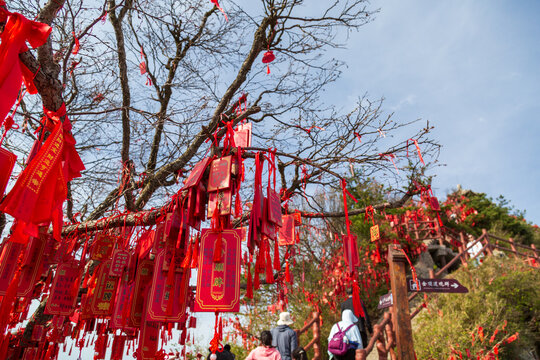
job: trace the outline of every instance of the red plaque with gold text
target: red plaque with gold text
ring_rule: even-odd
[[[157,256],[155,262],[152,285],[150,292],[146,318],[148,321],[169,322],[178,322],[186,315],[187,299],[187,295],[189,283],[189,274],[186,272],[174,273],[173,285],[168,287],[167,280],[168,272],[162,270],[166,256],[166,251],[164,248]],[[182,281],[184,276],[188,277]],[[172,297],[171,304],[168,303]],[[187,271],[191,271],[189,267]]]
[[[231,155],[221,158],[213,160],[210,167],[210,171],[208,183],[208,192],[226,189],[230,187],[232,159]]]
[[[223,262],[213,262],[213,256],[218,233],[213,232],[209,229],[203,229],[201,235],[201,250],[199,256],[199,263],[194,311],[197,312],[239,312],[240,288],[241,237],[243,232],[239,229],[227,229],[222,232],[222,240]]]
[[[91,313],[95,316],[108,316],[112,315],[113,307],[115,300],[119,278],[114,276],[109,275],[112,261],[111,260],[107,260],[100,265],[96,286],[94,290],[90,307]]]
[[[45,308],[45,314],[70,316],[73,312],[76,304],[79,287],[81,268],[78,261],[73,260],[60,264],[59,264]]]

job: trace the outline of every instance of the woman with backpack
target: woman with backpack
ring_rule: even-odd
[[[260,340],[262,344],[250,352],[246,360],[282,360],[280,354],[278,350],[272,346],[272,336],[271,332],[266,330],[267,331],[262,331],[260,336]]]
[[[339,322],[333,325],[328,340],[328,355],[336,360],[355,360],[356,350],[363,349],[363,345],[360,332],[356,324],[358,320],[351,310],[347,309],[342,312],[342,321]]]

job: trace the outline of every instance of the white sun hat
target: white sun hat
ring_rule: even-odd
[[[292,320],[289,312],[281,312],[279,316],[279,321],[278,319],[277,325],[290,325],[294,323],[294,321]]]

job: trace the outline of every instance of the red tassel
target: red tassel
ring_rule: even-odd
[[[247,279],[246,298],[253,299],[253,287],[252,282],[251,267],[249,263],[247,265]]]
[[[222,233],[220,232],[219,231],[215,245],[213,257],[213,262],[218,262],[216,263],[222,262]]]
[[[292,282],[291,280],[291,276],[289,267],[289,263],[290,262],[286,261],[285,278],[286,282],[290,283]]]
[[[269,245],[267,245],[266,248],[266,282],[269,284],[273,284],[274,282],[274,277],[273,272],[272,265],[269,248]]]
[[[274,270],[278,271],[282,268],[281,267],[279,256],[280,256],[279,251],[278,240],[275,240],[274,244],[274,261],[273,266],[274,264]]]
[[[198,266],[198,262],[200,241],[200,237],[198,234],[197,237],[195,239],[194,247],[193,251],[192,256],[191,268],[197,268]]]
[[[194,244],[191,242],[190,242],[187,253],[184,258],[182,262],[181,267],[184,269],[189,268],[191,267],[193,250]]]
[[[237,188],[235,204],[235,217],[237,218],[241,216],[242,216],[242,206],[240,194],[239,191],[240,187],[238,184]]]
[[[257,290],[260,288],[259,272],[255,268],[254,279],[254,289]]]
[[[361,303],[359,286],[356,280],[354,280],[353,283],[353,303],[354,309],[356,314],[358,314],[362,317],[365,318],[365,314],[362,307]]]

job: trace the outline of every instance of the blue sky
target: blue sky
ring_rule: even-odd
[[[367,92],[371,98],[386,97],[385,110],[394,112],[396,118],[405,121],[421,118],[436,126],[432,136],[443,145],[439,160],[447,166],[435,168],[434,188],[441,198],[457,185],[496,197],[502,193],[516,208],[527,211],[528,220],[540,225],[540,193],[536,181],[540,177],[537,138],[540,134],[540,126],[537,117],[540,112],[540,23],[536,17],[540,12],[540,1],[522,1],[518,2],[477,0],[427,1],[376,0],[371,2],[371,8],[380,10],[373,21],[351,35],[346,49],[334,51],[333,57],[344,59],[349,65],[343,77],[332,89],[332,97],[346,105],[358,96]]]

